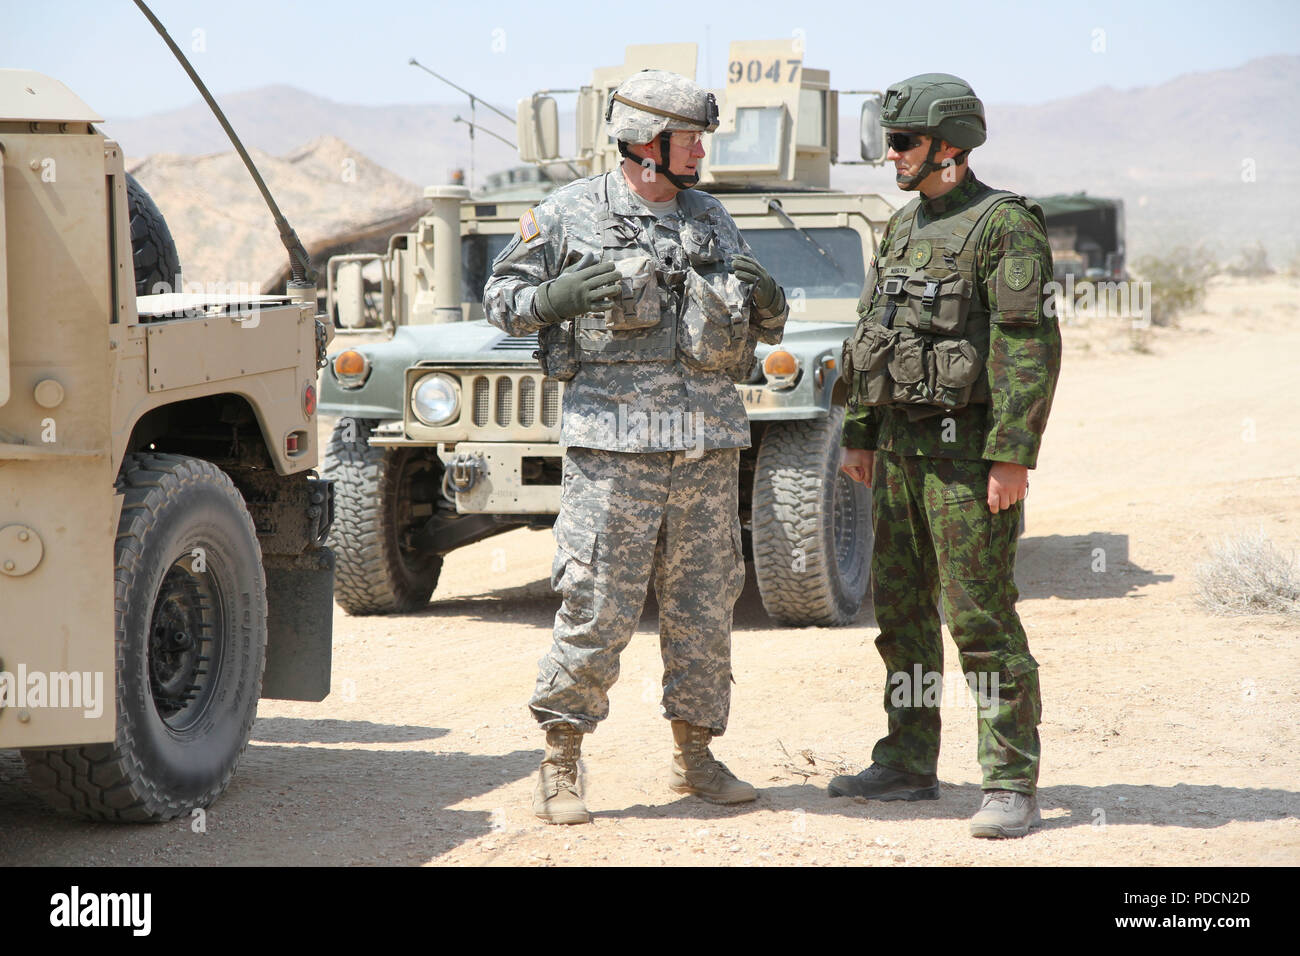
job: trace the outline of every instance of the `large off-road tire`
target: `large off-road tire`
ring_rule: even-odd
[[[839,626],[853,621],[867,593],[872,542],[870,490],[839,471],[839,444],[844,409],[837,405],[826,418],[773,423],[767,427],[756,461],[752,506],[752,536],[755,571],[764,607],[775,622],[796,626]]]
[[[260,546],[243,498],[227,476],[209,462],[176,455],[141,453],[125,457],[117,486],[125,498],[116,538],[115,603],[116,734],[114,743],[53,750],[23,751],[32,782],[56,806],[94,819],[127,822],[161,822],[209,805],[225,790],[249,738],[260,693],[265,658],[267,605]]]
[[[413,514],[413,485],[417,479],[427,479],[428,460],[412,449],[372,447],[368,439],[375,421],[343,418],[337,423],[327,448],[322,473],[335,481],[335,514],[328,545],[336,553],[335,600],[349,614],[362,615],[411,612],[428,604],[443,564],[441,556],[422,554],[412,547],[409,539],[419,522]]]
[[[136,295],[150,295],[158,291],[179,292],[180,265],[175,243],[163,216],[148,193],[133,176],[127,173],[127,190]]]

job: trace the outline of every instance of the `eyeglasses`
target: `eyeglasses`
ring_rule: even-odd
[[[884,137],[889,148],[897,152],[905,152],[914,148],[921,144],[923,137],[919,134],[904,132],[890,132]]]
[[[687,149],[692,149],[702,142],[703,133],[699,131],[679,130],[669,132],[669,138],[672,143],[680,148]]]

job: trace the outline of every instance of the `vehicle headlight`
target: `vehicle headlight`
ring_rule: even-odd
[[[413,412],[420,421],[429,426],[438,426],[453,420],[459,410],[459,390],[454,380],[446,374],[432,373],[419,378],[412,388],[411,405]]]
[[[783,349],[777,349],[770,352],[763,361],[763,370],[769,386],[774,389],[783,389],[793,386],[798,376],[799,370],[799,362],[796,356]]]

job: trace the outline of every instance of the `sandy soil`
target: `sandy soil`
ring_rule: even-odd
[[[1280,279],[1265,283],[1217,282],[1205,310],[1174,330],[1152,329],[1135,352],[1124,321],[1097,321],[1067,328],[1065,369],[1032,491],[1018,569],[1022,615],[1041,669],[1044,702],[1041,790],[1045,826],[1021,841],[976,841],[965,823],[980,801],[973,710],[958,699],[946,705],[941,801],[912,804],[871,804],[826,798],[828,776],[863,767],[882,728],[883,673],[869,609],[851,628],[800,630],[772,627],[751,579],[735,615],[733,723],[714,751],[762,794],[756,804],[720,809],[665,787],[671,736],[657,709],[660,669],[653,604],[625,656],[610,719],[585,741],[586,794],[596,822],[586,827],[547,827],[531,816],[530,801],[541,741],[525,706],[557,603],[549,583],[550,534],[520,531],[459,551],[449,559],[433,603],[420,614],[355,619],[335,610],[334,693],[321,705],[263,701],[249,748],[227,794],[207,814],[203,833],[189,819],[156,826],[97,826],[53,814],[30,791],[17,754],[0,754],[0,862],[11,864],[693,864],[697,865],[1124,864],[1300,864],[1300,690],[1300,622],[1272,616],[1214,618],[1194,604],[1195,570],[1217,538],[1261,528],[1288,553],[1300,547],[1300,428],[1293,396],[1300,318],[1292,308],[1300,283]]]

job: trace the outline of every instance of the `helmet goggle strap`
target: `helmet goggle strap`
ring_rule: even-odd
[[[671,131],[665,131],[658,136],[660,161],[653,161],[653,167],[656,175],[662,175],[673,185],[680,190],[692,188],[699,183],[699,174],[678,174],[671,172],[669,167]],[[641,158],[630,152],[627,142],[619,141],[617,145],[620,153],[624,158],[631,158],[643,165],[648,162],[652,162],[649,157]]]
[[[926,157],[918,171],[910,177],[897,178],[898,185],[905,190],[913,190],[919,187],[920,183],[933,172],[941,168],[943,164],[934,161],[941,140],[937,137],[930,135],[931,142]]]

